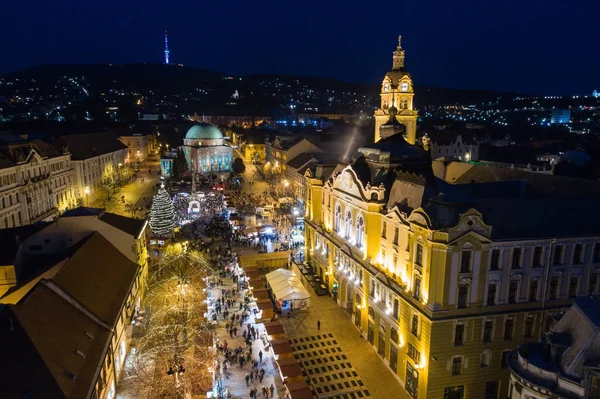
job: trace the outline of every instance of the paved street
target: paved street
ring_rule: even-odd
[[[254,370],[265,369],[265,375],[261,383],[257,377],[246,383],[245,378],[251,371],[252,365],[246,362],[241,368],[238,363],[227,364],[227,377],[222,379],[224,392],[229,392],[233,398],[248,398],[250,389],[255,388],[259,391],[258,397],[264,398],[262,391],[263,386],[269,388],[272,384],[275,389],[272,398],[282,398],[285,391],[272,357],[272,351],[266,350],[261,337],[252,341],[251,361],[259,361],[259,352],[263,354],[263,361]],[[231,321],[220,318],[215,334],[221,344],[227,341],[227,346],[232,350],[239,347],[246,353],[249,348],[245,343],[243,331],[250,327],[258,328],[259,336],[265,331],[263,323],[255,323],[253,316],[250,314],[247,321],[241,324],[235,323],[237,327],[237,336],[231,336],[226,329],[226,324]],[[222,289],[230,289],[236,286],[230,278],[222,279],[223,285],[209,290],[209,295],[215,299],[222,297]],[[230,314],[236,315],[241,313],[237,304],[244,299],[242,295],[231,297],[236,301],[236,305],[229,308]],[[220,363],[223,363],[224,357],[219,355]]]
[[[160,181],[160,177],[157,173],[159,169],[159,161],[149,162],[143,163],[136,179],[130,183],[120,188],[118,192],[107,202],[104,196],[95,200],[90,206],[100,208],[104,208],[109,212],[131,217],[141,218],[145,218],[145,206],[146,202],[151,203],[152,198],[157,190],[155,186]],[[133,213],[124,206],[127,204],[133,204],[133,208],[137,209],[141,207],[143,211],[137,211]]]
[[[341,308],[329,296],[311,295],[311,306],[305,311],[294,311],[291,318],[284,317],[280,319],[288,336],[296,346],[300,346],[300,352],[306,355],[299,358],[305,366],[308,376],[314,390],[321,388],[322,392],[318,398],[343,397],[332,392],[330,386],[334,383],[341,393],[353,392],[356,398],[361,397],[358,392],[367,397],[366,390],[374,399],[386,399],[390,398],[409,399],[410,397],[390,371],[383,363],[374,349],[365,339],[360,337],[359,332],[352,322],[347,312]],[[317,320],[321,321],[321,329],[317,330]],[[306,356],[307,351],[311,351],[311,357]],[[325,391],[325,386],[330,387],[329,391]],[[319,343],[319,347],[314,346],[314,342]],[[364,384],[364,388],[360,385],[359,380]],[[309,286],[309,292],[314,293]],[[358,376],[354,375],[353,371],[357,372]],[[341,382],[342,388],[337,387]],[[315,349],[310,348],[311,343]],[[324,349],[330,350],[328,354]],[[342,368],[341,364],[347,367]],[[302,348],[307,345],[307,349]]]

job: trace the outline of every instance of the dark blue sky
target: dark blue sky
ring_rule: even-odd
[[[390,66],[397,35],[402,34],[408,65],[416,84],[445,87],[490,89],[541,94],[587,93],[600,88],[600,56],[598,24],[600,13],[600,0],[424,0],[420,1],[336,0],[241,1],[169,0],[22,0],[3,2],[0,32],[4,40],[0,63],[0,72],[7,72],[42,63],[124,63],[146,61],[162,61],[163,30],[168,29],[172,61],[234,74],[277,73],[331,77],[349,81],[378,82]]]

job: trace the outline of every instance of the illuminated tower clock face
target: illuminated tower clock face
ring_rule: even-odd
[[[409,86],[407,82],[402,82],[401,85],[401,91],[403,92],[407,92],[409,88]]]
[[[389,83],[385,83],[383,88],[384,92],[389,92]]]

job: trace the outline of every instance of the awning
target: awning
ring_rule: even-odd
[[[267,282],[274,296],[277,301],[291,301],[293,307],[298,309],[308,307],[310,299],[310,295],[294,272],[286,269],[278,269],[272,272],[271,272],[266,275]]]

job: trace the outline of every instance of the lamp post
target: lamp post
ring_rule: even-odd
[[[89,199],[88,197],[90,193],[90,189],[89,186],[86,186],[84,190],[84,192],[86,196],[86,206],[89,206]]]

